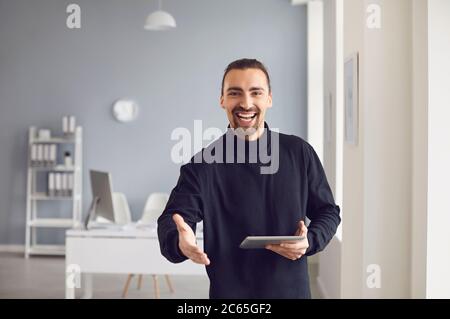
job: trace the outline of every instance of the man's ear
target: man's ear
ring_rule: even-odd
[[[224,99],[223,95],[221,95],[220,100],[220,104],[223,109],[225,109],[224,103]]]
[[[268,100],[269,104],[268,103],[268,108],[272,107],[272,92],[270,92],[268,96]]]

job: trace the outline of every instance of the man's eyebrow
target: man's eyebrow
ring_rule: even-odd
[[[260,91],[258,90],[264,91],[264,88],[260,87],[252,87],[251,86],[250,91]]]
[[[229,91],[238,91],[243,92],[243,89],[239,87],[231,87],[227,89],[227,93]],[[248,90],[251,91],[264,91],[264,88],[260,87],[252,87]]]
[[[238,87],[231,87],[227,89],[227,93],[229,91],[241,91],[242,92],[243,91],[242,88]]]

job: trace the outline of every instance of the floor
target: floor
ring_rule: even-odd
[[[63,257],[46,257],[34,256],[24,260],[23,254],[4,252],[0,252],[0,299],[9,298],[26,298],[47,299],[64,298],[65,263]],[[176,293],[171,294],[164,277],[159,276],[160,298],[192,299],[208,298],[209,281],[207,277],[197,276],[170,276]],[[94,298],[109,299],[121,298],[122,291],[126,280],[127,275],[94,275]],[[141,289],[137,290],[137,278],[133,279],[129,289],[128,298],[141,299],[154,298],[153,280],[151,276],[144,276]],[[310,264],[311,289],[313,298],[320,298],[316,280],[317,272],[317,264]],[[77,291],[77,298],[82,294]]]

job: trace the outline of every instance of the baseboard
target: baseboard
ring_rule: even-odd
[[[319,275],[316,279],[318,288],[324,300],[325,299],[330,299],[329,293],[328,293],[322,280],[320,276]]]
[[[24,245],[8,245],[2,244],[4,245],[0,245],[0,252],[18,253],[23,253],[25,252],[25,248]]]

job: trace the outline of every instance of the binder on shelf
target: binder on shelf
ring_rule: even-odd
[[[62,126],[63,134],[66,135],[71,135],[75,134],[76,130],[76,123],[75,116],[64,116],[62,119]]]
[[[37,164],[37,146],[36,144],[32,144],[31,147],[31,164],[32,166],[36,166]]]
[[[49,146],[48,144],[44,144],[43,146],[44,162],[44,166],[50,166],[50,151]]]
[[[75,117],[74,116],[70,116],[69,119],[69,130],[70,134],[74,134],[75,132],[76,125],[75,121]]]
[[[67,179],[68,175],[66,173],[62,173],[61,176],[62,183],[61,192],[61,196],[68,196],[68,183]]]
[[[62,121],[62,127],[63,133],[64,135],[68,134],[69,130],[68,116],[67,118],[67,116],[63,116]]]
[[[55,196],[55,174],[51,172],[48,175],[48,196],[51,197]]]
[[[37,150],[37,156],[36,165],[38,165],[38,166],[43,164],[43,146],[42,144],[38,144],[37,146],[36,144]]]
[[[54,166],[57,164],[56,149],[56,144],[52,144],[51,146],[50,144],[50,157],[51,165]]]
[[[69,197],[73,195],[74,187],[74,173],[59,173],[49,172],[48,174],[47,195],[50,197]]]
[[[74,174],[72,173],[70,174],[68,174],[68,196],[73,196],[74,192]]]
[[[55,196],[61,196],[62,183],[61,178],[61,174],[59,173],[55,173]]]
[[[31,145],[30,156],[30,165],[33,167],[51,167],[56,166],[57,162],[57,148],[56,144],[47,144],[35,143]]]

